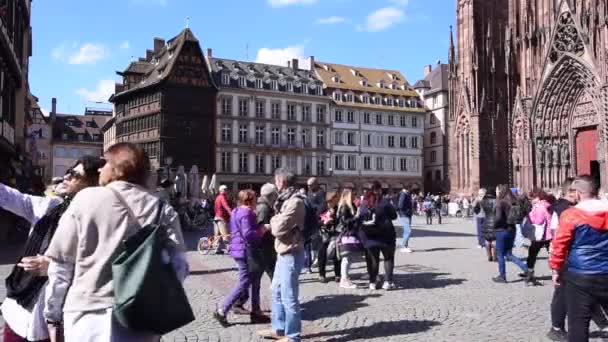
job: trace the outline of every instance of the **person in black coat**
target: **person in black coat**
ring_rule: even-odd
[[[496,197],[494,191],[488,190],[481,201],[477,203],[476,208],[473,209],[477,212],[483,211],[485,215],[482,228],[482,235],[485,242],[485,246],[487,254],[488,261],[492,262],[497,260],[496,253],[496,249],[494,245],[494,241],[496,240],[494,229],[495,217]]]
[[[384,194],[380,183],[376,181],[372,186],[372,192],[380,200],[371,208],[373,213],[371,221],[364,222],[362,232],[363,235],[361,239],[366,250],[366,262],[370,283],[369,288],[375,291],[378,287],[377,278],[379,271],[380,253],[382,253],[386,278],[382,287],[386,290],[394,289],[395,285],[393,281],[394,257],[396,246],[396,232],[392,222],[397,218],[397,214],[394,208]]]

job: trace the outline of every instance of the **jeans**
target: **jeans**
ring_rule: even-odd
[[[479,246],[484,247],[486,243],[484,238],[483,235],[483,226],[485,219],[484,217],[477,217],[476,220],[477,237]]]
[[[370,284],[375,284],[376,282],[379,271],[380,255],[381,252],[384,260],[385,281],[391,282],[393,281],[394,261],[395,247],[373,247],[366,250],[366,264],[369,276]]]
[[[246,258],[235,258],[235,262],[237,263],[239,276],[237,283],[225,299],[221,307],[221,309],[225,315],[235,303],[241,305],[247,301],[249,296],[249,290],[251,287],[251,312],[260,312],[260,292],[261,274],[252,274],[249,272]]]
[[[327,259],[328,255],[327,254],[327,249],[330,243],[330,239],[326,242],[321,243],[318,253],[318,261],[319,277],[326,277],[326,268],[328,260]],[[341,276],[340,262],[336,253],[334,255],[332,260],[334,273],[337,279]]]
[[[411,226],[412,217],[404,216],[400,216],[399,219],[400,224],[403,226],[403,236],[402,247],[403,247],[407,248],[409,245],[409,241],[411,234],[412,231]]]
[[[342,279],[350,280],[349,273],[350,267],[352,263],[349,259],[348,255],[344,257],[342,257],[341,264],[341,271]]]
[[[515,232],[512,230],[497,230],[495,234],[496,234],[496,248],[498,260],[499,274],[504,277],[506,277],[506,264],[505,259],[510,261],[517,265],[522,271],[527,272],[528,269],[525,263],[520,259],[512,254],[513,244],[514,246]]]
[[[565,284],[565,295],[567,306],[569,337],[569,342],[585,342],[589,340],[589,326],[595,309],[598,305],[604,307],[608,304],[608,275],[584,275],[571,272],[566,272],[563,276],[563,287]]]
[[[301,329],[301,315],[299,297],[299,276],[304,263],[304,251],[300,250],[278,256],[272,283],[272,311],[271,318],[273,331],[278,332],[284,332],[285,336],[294,341],[300,341]]]

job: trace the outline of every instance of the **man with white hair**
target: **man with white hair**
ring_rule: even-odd
[[[227,193],[228,189],[226,185],[220,185],[219,190],[219,195],[216,197],[215,202],[214,211],[215,209],[214,228],[214,233],[215,237],[219,237],[218,243],[217,245],[216,254],[223,254],[223,250],[225,245],[225,241],[224,240],[228,238],[229,234],[228,225],[230,218],[232,210],[228,202]]]
[[[487,191],[484,187],[478,190],[478,195],[473,205],[475,216],[475,220],[477,232],[478,243],[477,248],[481,249],[485,248],[485,240],[483,236],[483,225],[485,218],[485,213],[481,206],[481,202],[485,196]]]

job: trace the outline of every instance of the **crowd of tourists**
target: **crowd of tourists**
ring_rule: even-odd
[[[425,216],[429,225],[434,217],[440,225],[447,206],[457,204],[464,217],[472,214],[477,230],[477,247],[485,250],[488,262],[497,262],[497,275],[491,281],[502,284],[507,283],[506,260],[515,263],[527,287],[543,285],[534,272],[539,253],[544,250],[550,251],[550,266],[555,287],[550,307],[552,326],[547,336],[553,340],[588,341],[590,320],[608,331],[608,202],[598,199],[598,183],[588,175],[566,180],[558,197],[537,188],[525,194],[501,184],[495,189],[480,189],[475,199],[463,198],[452,202],[445,196],[421,196],[404,189],[396,194],[388,194],[378,181],[358,194],[352,189],[324,191],[315,178],[309,179],[305,188],[298,188],[294,173],[285,167],[275,171],[274,182],[263,185],[258,194],[251,190],[238,191],[235,206],[229,199],[228,188],[222,184],[217,195],[203,205],[212,214],[217,254],[228,253],[236,265],[239,279],[215,309],[213,317],[223,327],[229,326],[229,314],[248,315],[253,324],[269,324],[269,328],[258,332],[260,336],[282,341],[300,341],[302,333],[299,287],[299,275],[317,269],[319,283],[332,283],[344,289],[356,289],[364,284],[371,291],[396,289],[393,277],[396,250],[411,254],[410,241],[412,217],[419,212]],[[181,217],[166,192],[147,190],[150,162],[142,148],[128,143],[119,143],[109,148],[102,158],[87,156],[80,158],[59,182],[54,182],[45,196],[32,196],[0,184],[0,207],[28,221],[31,227],[23,252],[6,281],[7,296],[1,307],[4,320],[3,339],[7,342],[40,341],[160,341],[160,336],[195,320],[182,285],[189,272],[182,233]],[[261,280],[265,273],[271,281],[271,315],[262,311],[260,302]],[[527,240],[527,258],[523,260],[513,254],[514,247],[522,245]],[[365,261],[366,272],[354,275],[350,265],[359,261]],[[393,221],[403,228],[403,235],[398,238]],[[328,276],[328,266],[332,266],[333,277]],[[379,275],[382,260],[383,276]]]

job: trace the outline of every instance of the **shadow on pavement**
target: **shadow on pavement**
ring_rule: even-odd
[[[397,290],[416,289],[428,289],[443,288],[464,283],[468,279],[460,278],[451,278],[445,277],[451,275],[448,273],[425,272],[421,273],[416,273],[394,274],[394,281],[397,286]]]
[[[346,294],[344,295],[337,295],[317,296],[312,300],[301,304],[302,312],[302,319],[308,321],[313,321],[325,318],[335,318],[340,316],[349,312],[355,311],[359,308],[369,306],[369,304],[363,302],[368,298],[373,298],[380,297],[380,294],[360,295]]]
[[[415,249],[415,252],[437,252],[442,251],[459,250],[465,250],[469,248],[457,248],[441,247],[437,247],[439,248],[421,249]]]
[[[419,333],[426,331],[435,326],[440,325],[439,321],[423,320],[418,321],[412,320],[399,320],[401,321],[377,322],[368,326],[361,326],[335,331],[327,331],[303,336],[308,340],[322,340],[336,342],[343,342],[361,340],[365,341],[371,339]],[[341,336],[339,337],[332,337],[334,336]]]
[[[411,238],[434,237],[476,237],[476,234],[461,233],[445,231],[433,230],[413,228]]]
[[[223,269],[203,270],[194,271],[190,271],[189,275],[206,275],[215,274],[233,271],[236,270],[233,268],[223,268]]]

